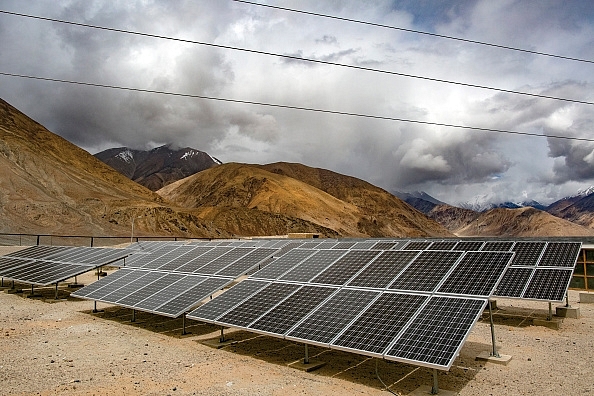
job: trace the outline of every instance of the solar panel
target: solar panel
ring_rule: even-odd
[[[253,295],[217,320],[217,322],[231,326],[238,327],[246,327],[284,299],[297,290],[301,286],[293,284],[278,283],[272,284]]]
[[[4,272],[2,271],[16,268],[31,262],[31,259],[23,258],[10,257],[4,256],[6,257],[0,257],[0,276]]]
[[[571,269],[559,269],[537,268],[530,281],[522,297],[526,299],[530,299],[550,301],[563,301],[570,281],[573,270]]]
[[[207,278],[203,276],[193,275],[185,275],[183,278],[149,297],[134,305],[134,308],[150,312],[156,313],[156,309],[160,306],[170,301],[176,297],[183,294],[188,290],[201,283]]]
[[[132,275],[135,271],[130,269],[121,269],[106,277],[99,279],[91,284],[84,287],[71,294],[71,296],[76,297],[84,297],[113,282],[128,275]],[[125,281],[121,281],[123,285]]]
[[[321,250],[316,252],[307,258],[280,277],[281,280],[300,282],[307,282],[345,254],[345,251]]]
[[[435,241],[426,249],[431,250],[452,250],[456,246],[458,241],[456,240],[448,240],[444,241]]]
[[[253,278],[270,279],[276,279],[294,267],[299,263],[317,252],[315,251],[300,249],[294,249],[274,261],[261,270],[256,272],[252,276]],[[329,254],[337,254],[336,252]]]
[[[145,274],[115,290],[108,294],[105,294],[99,298],[94,299],[110,303],[115,303],[119,300],[131,294],[153,282],[158,279],[166,275],[165,273],[154,272],[146,271],[142,271],[146,273]]]
[[[368,264],[372,260],[381,253],[378,251],[364,250],[362,251],[350,250],[333,264],[317,276],[310,282],[315,283],[339,285],[344,284],[360,270]]]
[[[367,250],[371,249],[376,243],[375,241],[365,241],[361,242],[356,242],[352,247],[352,249]]]
[[[179,271],[180,268],[195,259],[212,249],[212,247],[206,246],[194,246],[192,250],[173,259],[159,268],[159,270],[166,271]]]
[[[177,258],[191,251],[194,247],[190,245],[186,245],[184,246],[180,246],[164,254],[160,255],[152,255],[148,257],[150,261],[144,263],[140,266],[144,269],[158,269],[172,260]]]
[[[325,242],[321,242],[316,248],[317,249],[332,249],[337,243],[337,241],[323,241]]]
[[[388,347],[394,338],[404,327],[411,318],[428,298],[427,296],[395,293],[388,293],[383,294],[360,315],[331,345],[345,349],[366,354],[381,355]]]
[[[449,369],[470,332],[486,304],[486,300],[480,299],[467,299],[433,296],[398,338],[395,343],[385,355],[385,359],[391,359],[444,369]]]
[[[447,277],[441,287],[439,287],[438,292],[449,294],[458,294],[489,297],[493,292],[497,283],[501,278],[513,256],[512,252],[496,252],[485,251],[481,252],[467,252],[453,270]]]
[[[305,285],[252,324],[249,326],[251,330],[258,330],[269,333],[283,335],[307,314],[315,308],[329,296],[337,290],[336,288]]]
[[[192,288],[168,301],[154,310],[156,312],[163,315],[173,317],[177,317],[188,311],[195,306],[201,301],[210,296],[232,282],[233,280],[229,278],[222,278],[210,277]]]
[[[374,244],[371,248],[373,250],[389,250],[398,245],[398,242],[396,241],[390,241],[388,242],[378,242]]]
[[[51,270],[48,270],[34,274],[23,280],[29,283],[37,284],[42,286],[46,286],[52,284],[65,280],[93,269],[92,267],[83,265],[71,264],[60,264],[56,263]]]
[[[545,247],[546,243],[544,242],[516,242],[511,250],[515,253],[511,266],[536,266],[541,256],[542,252]]]
[[[484,251],[509,251],[511,250],[514,243],[513,241],[489,241],[485,242],[481,250]]]
[[[574,268],[578,256],[581,248],[581,243],[561,242],[548,242],[545,250],[538,265],[539,267],[542,266],[561,267]]]
[[[374,291],[351,289],[341,289],[322,305],[308,316],[291,331],[287,335],[287,339],[300,340],[305,340],[319,344],[327,344],[331,341],[376,298],[380,295],[380,292]]]
[[[477,251],[481,250],[482,245],[483,246],[484,242],[480,241],[459,241],[456,245],[453,250],[464,251]]]
[[[246,279],[223,293],[223,294],[209,301],[188,314],[187,318],[208,322],[215,320],[240,303],[269,284],[269,282]]]
[[[262,248],[258,248],[250,252],[246,255],[240,258],[235,262],[215,274],[217,275],[226,276],[237,277],[246,273],[251,269],[255,267],[260,263],[265,260],[272,257],[273,255],[279,249]]]
[[[333,246],[332,245],[332,249],[350,249],[354,246],[356,242],[352,241],[348,242],[344,241],[340,242],[339,242]]]
[[[522,294],[533,274],[535,268],[515,267],[509,267],[506,271],[499,283],[495,292],[494,295],[502,297],[510,297],[521,298]]]
[[[146,271],[134,270],[124,276],[120,277],[116,277],[112,274],[94,283],[98,282],[102,283],[102,287],[95,290],[89,293],[82,294],[87,287],[92,287],[93,284],[85,287],[74,294],[78,296],[84,297],[89,299],[100,300],[105,296],[120,288],[133,281],[149,273]],[[112,277],[116,278],[112,282]]]
[[[433,292],[442,280],[464,253],[459,251],[423,251],[417,257],[396,279],[389,287],[389,289],[422,291]]]
[[[118,301],[116,301],[117,305],[132,307],[142,301],[183,278],[185,276],[181,274],[163,274],[164,276],[132,292]]]
[[[194,273],[212,261],[232,250],[234,248],[226,246],[222,247],[217,246],[185,264],[176,270],[182,272]]]
[[[347,284],[350,286],[383,289],[387,287],[396,277],[420,252],[416,251],[390,250],[382,252],[379,257],[363,270],[353,279]]]
[[[423,250],[427,249],[431,246],[432,242],[430,241],[416,241],[412,240],[402,248],[405,250]]]
[[[12,252],[6,256],[21,258],[41,259],[54,254],[64,251],[72,249],[72,247],[56,246],[50,246],[40,245],[26,248],[18,251]]]
[[[232,263],[246,255],[254,250],[254,248],[246,248],[238,247],[218,257],[210,262],[204,266],[193,272],[195,273],[204,274],[208,275],[215,274],[223,269]]]

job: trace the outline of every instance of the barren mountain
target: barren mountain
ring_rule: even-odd
[[[584,226],[590,228],[594,228],[594,193],[592,193],[591,188],[574,196],[565,198],[552,204],[547,208],[547,212],[561,218]]]
[[[15,233],[33,233],[77,235],[130,235],[132,217],[136,223],[136,229],[138,234],[194,236],[229,235],[208,227],[194,215],[173,209],[158,195],[120,174],[85,151],[49,131],[4,101],[0,99],[0,232]]]
[[[200,171],[219,165],[221,162],[204,152],[190,148],[174,149],[166,145],[148,151],[134,150],[125,147],[109,149],[94,155],[99,159],[127,177],[148,188],[153,191],[157,190],[168,184],[184,178]]]
[[[303,165],[282,163],[267,165],[226,164],[199,173],[169,185],[158,191],[160,195],[180,206],[197,209],[203,219],[228,230],[241,230],[250,226],[251,217],[271,222],[267,230],[282,234],[289,232],[319,232],[327,236],[452,236],[447,230],[389,193],[361,180],[324,170],[311,168]],[[251,215],[243,217],[248,210]]]
[[[562,236],[594,236],[594,230],[579,225],[563,219],[558,218],[543,211],[529,207],[516,209],[499,208],[480,213],[476,216],[471,213],[462,213],[452,209],[446,210],[441,209],[441,215],[437,215],[436,207],[430,215],[445,221],[449,211],[449,229],[458,236],[495,236],[518,237],[539,237]]]

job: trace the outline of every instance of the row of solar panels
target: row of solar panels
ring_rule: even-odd
[[[486,304],[486,299],[461,298],[446,296],[427,295],[324,286],[269,282],[248,279],[188,314],[187,318],[219,325],[240,328],[255,332],[326,347],[408,363],[448,370],[473,326],[480,316]]]
[[[110,264],[124,259],[130,252],[120,249],[52,246],[34,246],[0,257],[0,277],[35,285],[45,286],[60,282],[92,270],[98,267]]]

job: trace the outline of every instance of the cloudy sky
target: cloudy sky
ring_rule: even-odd
[[[430,0],[374,1],[256,0],[270,5],[587,60],[583,62],[516,51],[226,0],[156,1],[20,1],[0,0],[0,10],[191,41],[172,40],[90,28],[0,13],[0,72],[79,82],[190,95],[186,97],[34,80],[0,75],[0,97],[55,132],[92,153],[118,146],[145,149],[168,143],[203,150],[225,162],[269,163],[279,161],[297,162],[359,177],[391,191],[424,191],[451,204],[482,198],[493,201],[534,199],[546,204],[594,184],[594,142],[548,138],[552,135],[594,139],[594,105],[580,102],[594,102],[594,4],[591,0],[557,1],[470,0],[454,1]],[[542,138],[422,124],[201,99],[196,96],[293,106],[373,116],[539,134]],[[564,101],[432,81],[436,79],[573,100]],[[294,58],[316,59],[330,64],[301,61]]]

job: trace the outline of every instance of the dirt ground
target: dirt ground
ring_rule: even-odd
[[[205,346],[200,341],[219,338],[220,327],[187,320],[186,329],[190,334],[182,335],[182,320],[138,312],[133,323],[131,310],[100,303],[96,306],[103,312],[93,313],[94,302],[69,297],[68,284],[61,284],[55,301],[55,288],[34,288],[39,297],[29,298],[30,286],[22,285],[23,293],[10,294],[5,291],[11,283],[4,281],[4,292],[0,292],[0,395],[342,395],[378,395],[389,394],[377,375],[394,394],[407,394],[420,386],[432,384],[432,371],[428,369],[309,346],[310,359],[327,362],[321,369],[307,373],[287,366],[303,358],[305,348],[300,344],[232,329],[225,330],[226,337],[238,342],[220,349]],[[491,335],[488,314],[476,325],[451,369],[438,375],[440,388],[457,392],[461,395],[571,395],[594,394],[594,304],[579,304],[579,292],[570,291],[570,304],[581,309],[581,319],[564,319],[560,331],[531,325],[533,318],[547,318],[548,303],[498,299],[494,317],[497,348],[501,354],[513,355],[507,366],[479,362],[474,359],[481,351],[491,351]],[[96,279],[95,273],[78,276],[78,282],[88,284]]]

